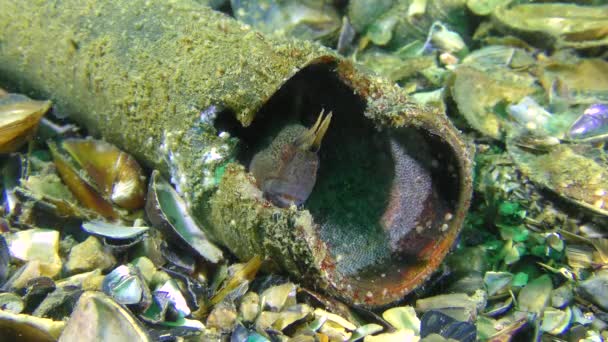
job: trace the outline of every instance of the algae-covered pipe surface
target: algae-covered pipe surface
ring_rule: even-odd
[[[90,133],[114,143],[134,155],[148,167],[158,169],[172,181],[208,234],[243,260],[259,254],[294,277],[352,303],[376,306],[394,302],[423,282],[441,262],[459,233],[471,196],[471,152],[444,114],[411,103],[398,87],[375,76],[369,76],[329,50],[310,42],[265,37],[230,18],[190,1],[135,0],[126,2],[69,0],[59,1],[0,1],[0,84],[36,97],[52,99],[56,114],[69,116],[87,128]],[[303,209],[275,207],[265,200],[245,166],[273,128],[295,120],[310,127],[320,109],[333,110],[335,114],[320,152],[321,164],[316,186]],[[360,245],[347,244],[347,239],[361,241]]]

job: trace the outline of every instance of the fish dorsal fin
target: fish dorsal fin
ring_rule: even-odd
[[[322,110],[319,115],[314,125],[309,129],[304,132],[299,136],[295,139],[294,143],[299,149],[313,151],[311,152],[316,152],[320,149],[321,143],[328,129],[332,116],[332,112],[328,113],[323,119],[324,110]]]

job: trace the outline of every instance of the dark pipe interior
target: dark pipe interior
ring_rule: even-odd
[[[391,275],[409,264],[417,262],[418,248],[430,239],[436,238],[447,214],[454,212],[458,195],[458,177],[455,157],[449,145],[436,136],[414,128],[378,128],[364,115],[365,101],[342,82],[334,70],[335,65],[317,64],[305,68],[289,80],[263,107],[250,127],[242,128],[231,115],[220,117],[216,124],[220,130],[228,130],[241,141],[239,159],[242,164],[248,166],[254,154],[273,137],[280,128],[297,121],[307,127],[311,127],[322,108],[333,113],[333,119],[319,152],[320,162],[315,188],[303,208],[310,211],[320,228],[320,233],[336,261],[336,270],[342,274],[359,280],[376,279],[383,274],[387,281],[391,281]],[[411,222],[397,220],[390,230],[394,233],[392,237],[381,223],[386,211],[391,209],[391,189],[395,186],[396,172],[404,173],[397,166],[409,169],[409,174],[423,174],[432,182],[437,199],[433,202],[432,227],[419,234]],[[409,198],[418,192],[413,176],[399,181],[404,190],[398,193],[404,197],[401,206],[392,210],[407,211],[409,207],[416,207],[417,198]]]

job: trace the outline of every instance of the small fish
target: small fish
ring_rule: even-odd
[[[572,140],[600,140],[608,136],[608,104],[593,104],[587,108],[579,118],[575,120],[569,130],[568,135]]]
[[[316,181],[316,176],[319,165],[318,151],[324,136],[329,126],[332,116],[331,111],[324,119],[322,110],[314,125],[309,129],[299,124],[286,125],[277,135],[268,147],[257,153],[252,160],[249,169],[256,179],[257,185],[263,192],[265,197],[278,207],[288,207],[293,204],[298,206],[304,203],[311,193]]]

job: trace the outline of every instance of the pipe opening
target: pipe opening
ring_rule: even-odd
[[[439,137],[419,128],[408,127],[400,128],[378,127],[364,115],[365,101],[341,80],[333,64],[316,64],[303,69],[288,81],[260,110],[251,126],[245,128],[235,125],[231,132],[241,139],[241,148],[238,158],[243,165],[249,165],[254,155],[270,142],[283,127],[294,122],[311,128],[322,109],[333,112],[332,120],[319,151],[319,165],[315,187],[301,209],[310,211],[318,228],[318,234],[329,250],[328,272],[338,288],[343,287],[378,295],[384,292],[400,291],[410,282],[417,284],[432,272],[428,267],[435,267],[452,244],[442,244],[443,237],[453,230],[450,222],[454,217],[459,195],[459,177],[456,156],[449,144]]]

